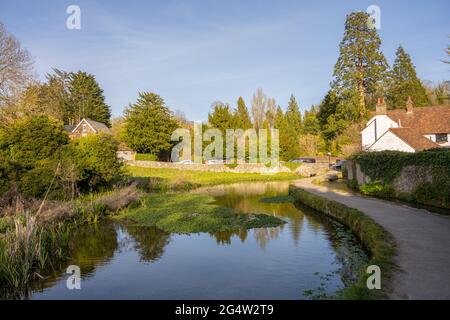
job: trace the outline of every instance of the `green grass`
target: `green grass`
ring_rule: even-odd
[[[149,177],[162,179],[167,183],[169,190],[171,185],[175,185],[208,186],[212,185],[233,183],[240,182],[249,182],[287,180],[299,179],[299,176],[293,173],[280,173],[268,175],[253,173],[214,172],[172,169],[168,168],[152,168],[129,166],[128,165],[127,170],[133,177]]]
[[[139,161],[158,161],[158,157],[156,155],[152,154],[146,154],[138,153],[136,156],[136,160]]]
[[[183,193],[166,193],[162,194],[151,194],[145,198],[139,208],[122,211],[119,215],[115,216],[116,219],[130,221],[135,224],[145,226],[155,226],[167,232],[182,233],[214,232],[225,231],[234,231],[244,229],[274,227],[284,224],[285,222],[277,217],[261,214],[239,214],[235,213],[230,209],[222,206],[214,205],[214,199],[210,196],[197,194]]]
[[[373,299],[386,298],[387,294],[384,290],[388,287],[395,265],[393,261],[395,252],[395,246],[391,235],[372,219],[367,216],[362,212],[356,209],[348,207],[338,202],[326,199],[326,198],[312,194],[300,188],[291,185],[289,189],[289,194],[297,200],[306,205],[339,221],[352,230],[355,234],[370,252],[370,259],[367,265],[360,271],[359,280],[354,284],[341,291],[336,298],[353,300],[356,299]],[[382,279],[382,290],[368,290],[366,282],[369,275],[365,273],[368,265],[378,265],[382,271],[381,275]]]
[[[288,168],[289,169],[293,172],[299,167],[303,164],[302,163],[296,162],[286,162],[282,163],[283,166]]]

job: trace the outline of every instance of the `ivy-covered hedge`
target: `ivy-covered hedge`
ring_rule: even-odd
[[[394,151],[368,152],[359,153],[351,158],[360,166],[362,172],[370,178],[371,183],[366,184],[359,186],[360,191],[365,194],[383,197],[394,197],[406,200],[439,207],[450,208],[450,149],[440,148],[414,153]],[[426,168],[431,174],[431,181],[423,182],[416,186],[412,193],[400,193],[396,191],[393,185],[396,178],[399,177],[403,169],[408,166],[413,166],[419,168]]]

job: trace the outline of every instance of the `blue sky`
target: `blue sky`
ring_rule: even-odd
[[[83,70],[94,74],[104,90],[107,102],[116,116],[121,114],[125,106],[136,100],[139,91],[151,91],[160,94],[171,108],[181,110],[192,120],[205,120],[212,102],[220,100],[234,105],[239,96],[243,96],[249,107],[251,96],[261,86],[267,95],[275,98],[284,109],[292,92],[303,109],[319,103],[329,87],[334,65],[338,56],[338,46],[343,34],[345,15],[353,11],[365,11],[369,5],[378,5],[381,10],[381,26],[382,50],[391,65],[399,43],[410,53],[422,79],[440,81],[449,79],[449,67],[440,61],[445,58],[444,50],[450,41],[450,1],[350,1],[236,1],[232,0],[210,1],[143,1],[132,0],[116,1],[44,0],[38,1],[0,0],[0,20],[34,56],[37,75],[42,79],[53,67],[69,71]],[[66,25],[66,9],[71,3],[81,7],[81,30],[67,30]]]

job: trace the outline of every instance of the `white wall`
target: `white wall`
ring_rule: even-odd
[[[391,131],[387,132],[372,145],[369,150],[372,151],[395,150],[400,151],[411,152],[415,152],[415,150],[394,134]]]
[[[361,131],[362,146],[365,150],[376,141],[376,137],[378,139],[387,131],[391,128],[397,128],[398,124],[386,115],[376,115],[369,120],[366,125],[366,128]],[[376,135],[375,132],[375,127],[376,129]]]

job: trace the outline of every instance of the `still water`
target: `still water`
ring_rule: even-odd
[[[288,222],[281,227],[246,230],[233,233],[227,232],[184,235],[166,233],[153,227],[141,227],[109,221],[79,229],[73,238],[71,259],[66,266],[46,275],[46,279],[36,283],[29,295],[30,299],[306,299],[319,295],[331,295],[355,279],[355,272],[367,258],[361,245],[343,226],[306,208],[289,203],[264,203],[260,199],[287,194],[289,183],[281,182],[266,183],[243,183],[207,188],[195,191],[212,195],[218,204],[229,207],[240,213],[264,213],[279,217]],[[81,290],[68,290],[66,284],[69,275],[64,272],[68,265],[78,265],[81,269]]]

